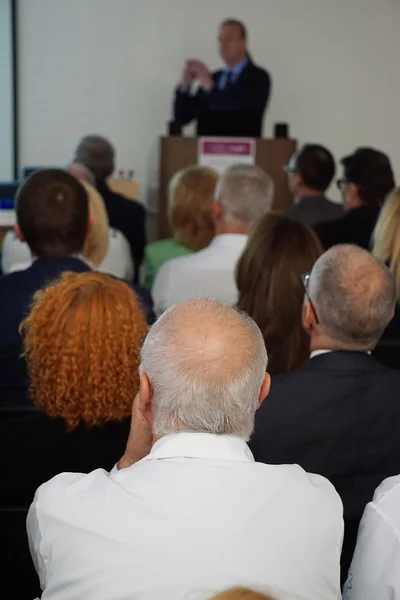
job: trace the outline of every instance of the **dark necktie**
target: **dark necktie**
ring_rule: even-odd
[[[234,83],[234,74],[231,70],[229,71],[228,71],[225,84],[225,91],[229,91],[232,87]]]

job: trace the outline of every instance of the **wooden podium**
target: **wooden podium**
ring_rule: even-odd
[[[173,175],[183,168],[197,164],[198,144],[198,139],[173,136],[160,138],[159,194],[158,203],[158,239],[164,239],[170,235],[168,220],[168,184]],[[275,194],[274,209],[282,212],[293,202],[288,188],[286,175],[283,170],[283,166],[288,162],[291,156],[296,151],[297,141],[289,139],[256,139],[256,163],[270,174],[275,184]]]

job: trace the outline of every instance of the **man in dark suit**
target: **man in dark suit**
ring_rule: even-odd
[[[211,74],[204,64],[196,60],[188,60],[185,65],[181,81],[176,91],[174,106],[174,119],[181,125],[185,125],[198,118],[202,111],[211,110],[233,110],[252,111],[253,115],[258,116],[261,123],[264,112],[267,105],[270,93],[270,76],[266,71],[254,64],[249,55],[247,48],[247,32],[243,23],[233,19],[228,19],[222,23],[219,36],[220,54],[225,63],[225,67]],[[196,93],[191,94],[191,87],[196,80],[201,86]]]
[[[342,556],[342,577],[346,577],[355,546],[359,522],[366,505],[372,498],[376,487],[387,477],[400,473],[400,373],[380,365],[369,355],[393,315],[396,298],[395,281],[388,269],[366,251],[353,245],[333,247],[317,261],[308,280],[303,313],[303,324],[310,337],[311,358],[300,371],[272,378],[272,392],[257,412],[255,430],[250,446],[256,461],[274,464],[297,463],[307,471],[323,475],[331,481],[341,496],[344,505],[345,535]]]
[[[294,201],[287,211],[288,216],[311,227],[319,222],[328,221],[340,217],[343,213],[343,206],[333,202],[327,198],[325,194],[333,179],[335,172],[335,164],[332,154],[325,147],[315,144],[306,144],[299,152],[294,154],[284,169],[288,175],[288,182],[290,190],[294,197]]]
[[[343,176],[337,183],[343,197],[343,201],[347,212],[341,217],[329,222],[316,224],[315,230],[326,250],[336,244],[356,244],[366,249],[370,248],[371,235],[374,229],[382,206],[387,196],[395,186],[394,176],[390,161],[387,155],[372,148],[359,148],[351,155],[346,157],[341,160],[344,172]]]
[[[113,192],[108,185],[107,180],[115,170],[115,150],[109,141],[100,135],[88,135],[81,140],[77,148],[74,161],[85,165],[95,176],[97,189],[103,198],[107,210],[110,226],[120,231],[125,237],[129,243],[135,269],[134,282],[138,283],[140,266],[143,260],[146,241],[145,209],[141,203],[127,198],[120,194]]]

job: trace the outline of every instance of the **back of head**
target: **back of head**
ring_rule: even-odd
[[[141,370],[147,374],[153,391],[154,434],[158,437],[173,433],[189,432],[233,435],[248,439],[251,434],[267,363],[267,356],[261,332],[250,318],[219,302],[205,298],[183,302],[168,309],[152,327],[143,345]]]
[[[374,347],[390,321],[395,307],[396,291],[394,278],[385,265],[366,251],[356,246],[342,245],[331,248],[318,259],[311,273],[309,285],[309,294],[314,304],[320,329],[336,348],[344,348],[359,350],[368,350]]]
[[[88,230],[89,214],[88,196],[83,186],[74,177],[63,170],[57,169],[44,169],[33,173],[23,184],[19,190],[16,199],[16,207],[17,221],[26,242],[34,256],[47,259],[63,258],[82,252]]]
[[[334,159],[330,151],[321,145],[313,144],[307,144],[301,150],[296,157],[294,168],[295,172],[300,175],[304,186],[312,190],[318,191],[322,193],[326,191],[331,183],[335,174],[335,164]]]
[[[252,590],[247,588],[236,588],[220,593],[215,596],[210,600],[273,600],[271,596],[258,592]]]
[[[239,293],[238,307],[252,317],[260,328],[269,354],[269,373],[276,374],[293,371],[307,360],[309,353],[309,339],[303,329],[301,319],[304,291],[301,276],[305,273],[310,272],[315,262],[322,253],[322,246],[314,233],[302,223],[271,213],[264,216],[250,234],[246,247],[237,265],[236,280]]]
[[[372,237],[373,245],[373,255],[388,265],[396,280],[397,294],[397,300],[400,304],[400,189],[396,189],[386,200],[381,211]]]
[[[223,219],[227,222],[236,222],[241,223],[249,228],[267,212],[271,209],[274,197],[274,184],[270,176],[262,169],[255,165],[242,165],[238,164],[227,169],[218,182],[216,192],[216,200],[222,208]]]
[[[114,165],[115,153],[112,144],[105,138],[99,135],[87,135],[79,143],[75,153],[75,162],[83,163],[94,175],[97,180],[102,181],[108,178],[112,173],[114,169]]]
[[[138,371],[140,344],[147,331],[146,321],[135,294],[121,281],[96,272],[88,272],[83,274],[67,273],[52,285],[35,295],[32,311],[21,327],[24,337],[25,353],[31,380],[31,393],[36,405],[50,416],[63,418],[69,428],[75,428],[81,421],[90,426],[112,420],[118,420],[130,414],[132,403],[139,386]]]
[[[92,185],[82,182],[87,192],[89,201],[89,208],[91,219],[91,223],[87,234],[83,251],[83,255],[86,260],[92,267],[97,268],[101,263],[107,254],[109,242],[109,225],[107,212],[102,198],[99,193]]]
[[[174,237],[177,242],[190,249],[196,251],[208,246],[215,234],[215,224],[213,216],[213,207],[215,187],[218,179],[217,173],[211,169],[204,167],[192,166],[178,172],[172,179],[169,186],[169,217]]]
[[[382,152],[372,148],[359,148],[353,154],[343,158],[341,161],[344,171],[344,181],[357,185],[359,197],[363,204],[371,206],[381,206],[384,202],[387,195],[395,188],[395,182],[392,168],[389,157]]]

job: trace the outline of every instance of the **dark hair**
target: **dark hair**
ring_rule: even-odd
[[[330,151],[321,145],[313,144],[307,144],[300,151],[296,158],[295,170],[301,177],[305,186],[317,191],[325,192],[331,183],[335,173],[335,161]]]
[[[384,153],[372,148],[359,148],[353,154],[343,158],[341,161],[344,169],[344,178],[347,182],[355,184],[358,188],[358,194],[363,204],[374,206],[382,206],[387,196],[395,188],[395,183],[394,176],[389,157]]]
[[[238,307],[252,317],[259,327],[263,335],[269,357],[268,370],[273,375],[293,371],[302,365],[309,357],[309,339],[302,326],[302,307],[304,296],[304,290],[301,275],[310,271],[323,250],[319,241],[313,231],[301,223],[269,212],[258,223],[250,235],[245,249],[238,263],[236,273],[236,281],[239,293]]]
[[[247,40],[247,29],[243,22],[239,20],[232,18],[227,18],[229,19],[225,19],[221,24],[221,27],[228,26],[234,26],[238,28],[239,30],[240,36],[246,40]]]
[[[17,221],[24,237],[30,249],[35,256],[46,259],[61,258],[82,252],[88,230],[89,210],[87,192],[78,180],[65,171],[58,169],[44,169],[34,173],[27,179],[19,190],[16,199],[16,207]]]
[[[97,180],[102,181],[108,178],[112,173],[114,169],[115,152],[111,143],[105,138],[103,136],[90,134],[84,137],[80,142],[77,147],[74,160],[83,164],[92,172]]]

